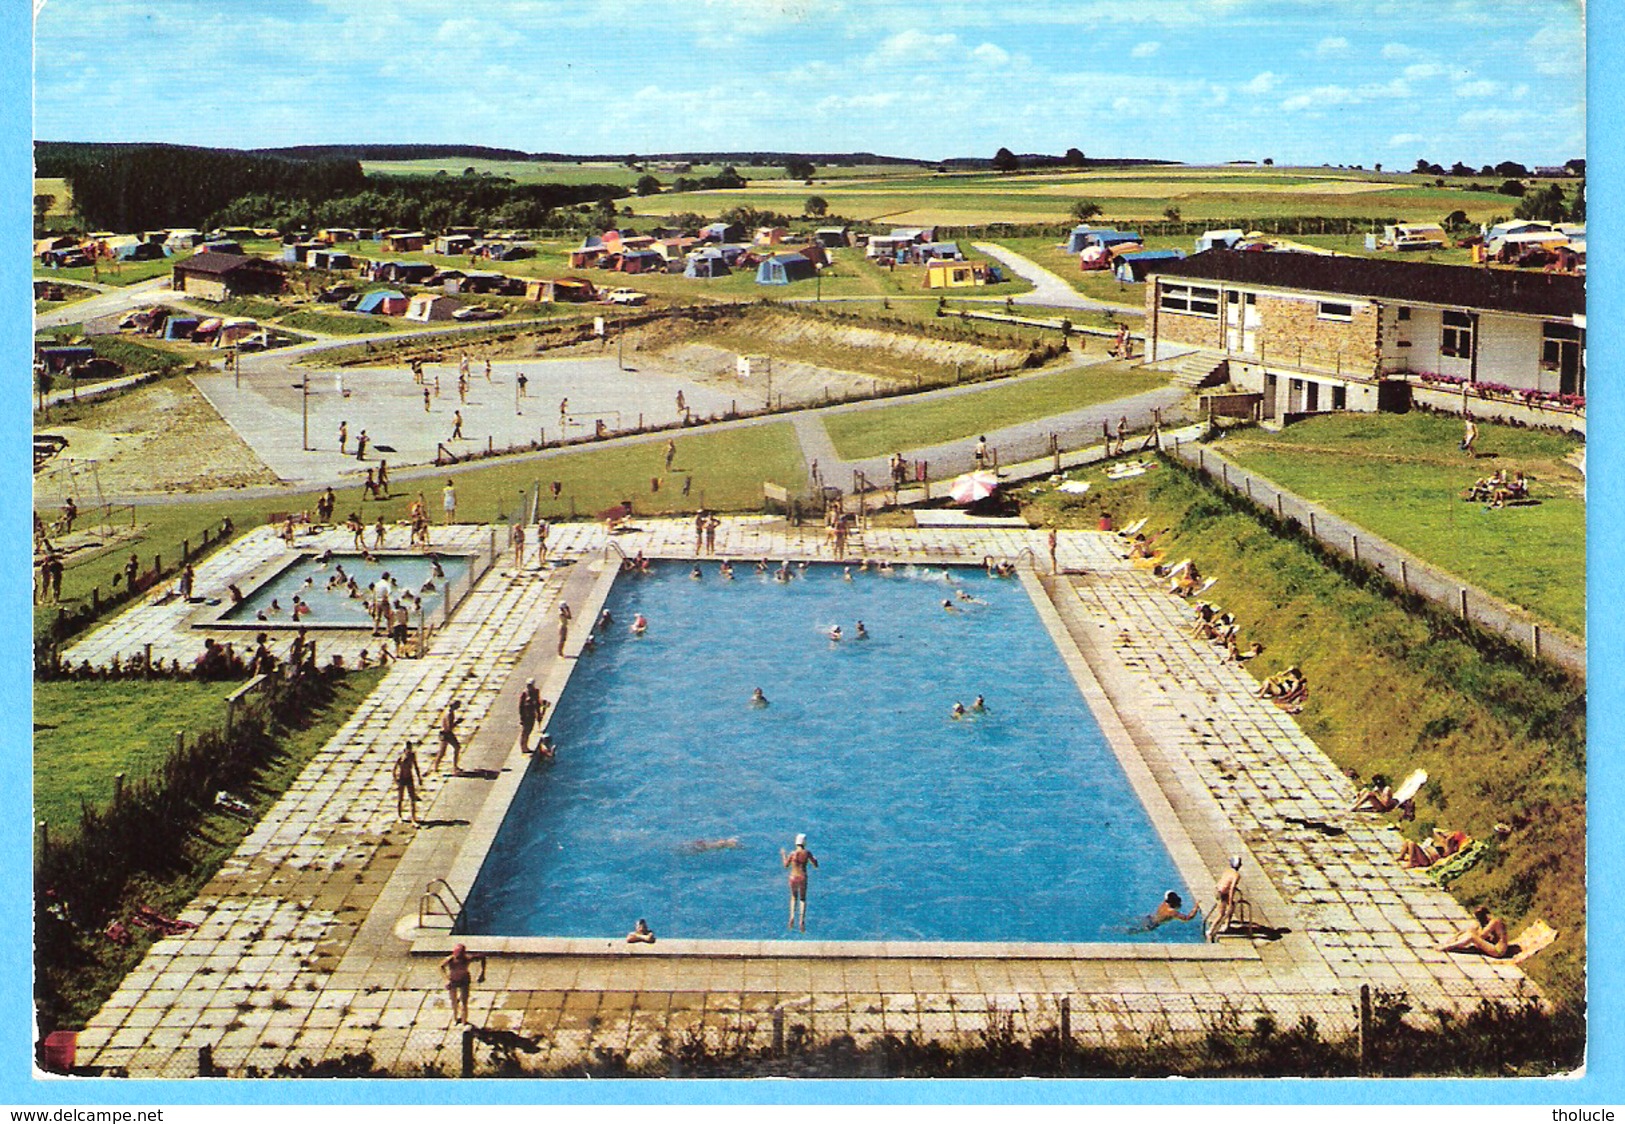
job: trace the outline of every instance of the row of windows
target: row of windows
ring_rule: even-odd
[[[1219,293],[1217,288],[1183,285],[1165,284],[1160,287],[1160,306],[1164,311],[1187,312],[1200,316],[1217,317],[1219,305]]]

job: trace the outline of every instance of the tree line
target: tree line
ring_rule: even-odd
[[[67,179],[78,215],[87,228],[129,232],[172,227],[269,226],[284,230],[324,226],[419,227],[433,230],[458,225],[520,229],[567,228],[614,218],[613,200],[626,194],[626,188],[612,184],[516,184],[505,179],[482,176],[367,177],[354,156],[323,156],[307,159],[170,145],[75,145],[42,143],[36,147],[37,175]]]

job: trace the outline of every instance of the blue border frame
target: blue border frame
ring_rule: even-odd
[[[423,1104],[427,1103],[578,1104],[1068,1104],[1286,1104],[1349,1103],[1597,1104],[1625,1102],[1621,1044],[1625,1037],[1625,1000],[1620,957],[1625,915],[1601,895],[1588,915],[1591,1004],[1587,1074],[1577,1081],[1350,1080],[1122,1081],[569,1081],[497,1082],[398,1081],[156,1082],[34,1080],[29,1066],[32,1032],[31,972],[16,962],[0,999],[0,1102],[15,1104]],[[1625,113],[1625,0],[1591,0],[1588,13],[1588,120],[1615,124],[1588,132],[1590,221],[1602,251],[1591,263],[1588,416],[1604,440],[1588,452],[1588,573],[1611,581],[1618,555],[1616,532],[1622,512],[1622,457],[1611,431],[1621,420],[1620,341],[1625,304],[1621,291],[1622,148],[1617,131]],[[0,786],[12,814],[0,820],[0,844],[13,859],[0,870],[0,934],[14,951],[31,948],[31,876],[23,857],[31,853],[31,810],[20,794],[32,792],[29,717],[32,713],[30,532],[31,462],[23,456],[32,429],[29,379],[12,377],[4,382],[0,437],[14,454],[1,461],[0,517],[13,533],[0,539],[0,627],[6,635],[0,682],[8,751],[0,754]],[[0,371],[29,370],[31,279],[16,269],[31,247],[32,3],[7,0],[0,11],[0,176]],[[1625,668],[1625,628],[1617,614],[1605,611],[1590,622],[1588,641],[1593,675],[1605,686],[1590,698],[1589,868],[1594,887],[1625,867],[1625,834],[1600,830],[1625,813],[1620,771],[1599,767],[1625,739],[1625,696],[1607,689],[1611,672]],[[1605,588],[1607,605],[1619,592]]]

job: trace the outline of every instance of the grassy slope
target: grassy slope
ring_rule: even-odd
[[[1095,485],[1085,497],[1044,494],[1027,512],[1035,522],[1092,529],[1103,508],[1125,522],[1145,515],[1153,528],[1171,528],[1161,541],[1172,557],[1192,556],[1204,573],[1220,577],[1221,605],[1243,624],[1243,642],[1261,641],[1267,652],[1249,667],[1259,679],[1295,663],[1303,668],[1313,688],[1299,724],[1339,766],[1396,777],[1423,766],[1432,777],[1406,835],[1420,838],[1435,824],[1491,841],[1496,821],[1513,824],[1514,834],[1451,888],[1466,903],[1487,902],[1517,932],[1533,918],[1543,918],[1562,933],[1556,945],[1524,965],[1530,974],[1560,997],[1577,998],[1583,985],[1585,956],[1585,686],[1542,666],[1488,657],[1463,638],[1454,622],[1434,620],[1395,602],[1375,583],[1366,586],[1329,569],[1297,541],[1280,537],[1253,515],[1201,487],[1177,469],[1166,467],[1137,480],[1111,483],[1099,473],[1082,474]]]
[[[159,681],[147,682],[52,682],[36,684],[34,700],[35,817],[50,823],[53,840],[73,834],[82,801],[98,807],[111,799],[113,774],[123,771],[129,783],[155,773],[174,746],[175,731],[195,732],[222,724],[225,698],[234,684]]]
[[[175,867],[162,875],[136,876],[123,896],[127,909],[143,902],[170,916],[178,914],[202,889],[250,830],[383,677],[385,670],[377,669],[350,673],[338,684],[333,703],[312,716],[309,726],[283,734],[280,754],[265,767],[249,791],[236,793],[254,808],[250,818],[218,813],[205,814],[192,829],[180,833]],[[141,961],[154,939],[150,933],[131,927],[134,942],[125,948],[92,936],[81,945],[82,960],[71,973],[37,981],[40,994],[53,997],[41,1004],[41,1018],[65,1026],[80,1026],[99,1009],[125,976]],[[140,688],[165,690],[174,685],[140,684]],[[91,685],[71,682],[61,686],[77,689]],[[211,687],[224,695],[227,685],[216,684]]]
[[[976,392],[876,409],[857,410],[825,416],[825,428],[844,459],[871,457],[973,436],[977,433],[1146,391],[1166,384],[1165,378],[1112,364],[1101,364],[1048,375],[1022,377]]]
[[[1427,560],[1575,634],[1585,633],[1585,508],[1582,476],[1561,459],[1580,445],[1576,438],[1482,423],[1478,460],[1468,459],[1456,450],[1462,429],[1460,420],[1415,412],[1407,416],[1347,415],[1314,419],[1274,434],[1251,430],[1235,432],[1218,446],[1228,456]],[[1460,500],[1463,488],[1500,468],[1532,476],[1537,505],[1493,510]]]

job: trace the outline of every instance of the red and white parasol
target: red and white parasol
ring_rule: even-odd
[[[974,471],[955,478],[949,485],[949,493],[954,502],[961,505],[968,505],[986,498],[994,493],[998,486],[997,477],[990,471]]]

